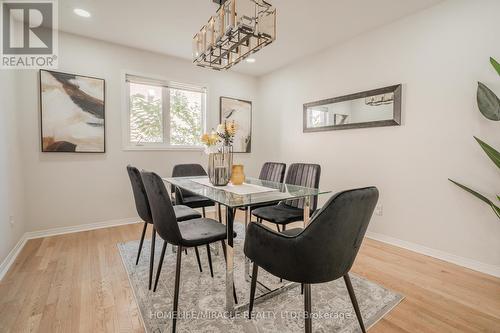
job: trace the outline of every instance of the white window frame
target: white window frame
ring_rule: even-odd
[[[168,89],[162,89],[162,101],[164,142],[162,143],[154,143],[148,142],[136,143],[130,141],[130,91],[127,79],[130,76],[144,79],[145,83],[148,81],[155,81],[164,85],[172,88],[192,90],[205,92],[205,97],[202,101],[202,132],[206,132],[207,124],[207,119],[209,112],[209,90],[206,84],[181,83],[177,81],[167,79],[154,75],[139,73],[132,71],[124,71],[122,74],[122,139],[122,149],[139,151],[150,150],[163,150],[186,151],[201,151],[204,149],[203,145],[196,146],[192,145],[170,145],[170,97],[168,93]]]

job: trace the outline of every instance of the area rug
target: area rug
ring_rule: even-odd
[[[240,312],[230,319],[225,311],[225,264],[220,242],[212,246],[212,255],[214,279],[210,275],[205,247],[199,249],[204,272],[200,273],[193,248],[188,250],[188,255],[183,254],[182,262],[177,332],[304,332],[303,312],[304,308],[304,300],[299,286],[255,305],[253,320],[248,320],[246,312]],[[148,289],[150,242],[145,240],[139,264],[135,265],[139,240],[118,244],[119,251],[128,275],[141,315],[146,332],[151,333],[171,332],[171,316],[174,288],[176,253],[168,246],[157,291],[154,293]],[[342,278],[329,283],[312,285],[313,332],[361,332],[344,282]],[[366,328],[372,326],[398,304],[402,300],[403,296],[357,275],[350,274]],[[235,224],[239,235],[235,242],[235,285],[239,304],[248,303],[250,283],[245,281],[242,227]],[[281,285],[279,279],[261,269],[259,273],[259,281],[272,289]],[[163,241],[161,239],[156,243],[155,260],[155,273]],[[256,296],[265,291],[261,289],[256,291]]]

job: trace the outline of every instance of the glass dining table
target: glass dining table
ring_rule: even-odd
[[[162,178],[165,182],[182,189],[207,198],[213,201],[218,205],[226,207],[226,228],[227,232],[226,253],[227,257],[226,274],[226,310],[230,315],[234,315],[235,311],[235,307],[233,295],[234,271],[234,221],[236,209],[277,202],[286,200],[303,199],[304,203],[304,227],[308,225],[311,214],[311,205],[313,197],[332,192],[313,188],[268,181],[247,177],[244,184],[240,185],[216,186],[211,185],[207,176],[200,176],[198,177],[178,177]],[[286,290],[291,284],[271,291],[266,294],[267,298],[273,295]],[[250,209],[245,209],[245,231],[250,219]],[[245,277],[249,277],[249,261],[245,258]],[[248,304],[238,306],[238,309],[244,309]]]

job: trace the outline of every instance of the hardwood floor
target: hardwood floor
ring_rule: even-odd
[[[32,240],[28,242],[5,277],[0,283],[0,332],[143,332],[138,310],[115,243],[139,239],[143,224],[122,226]],[[500,279],[489,276],[435,259],[366,238],[353,268],[353,272],[401,293],[406,297],[398,306],[368,331],[373,332],[500,332]]]

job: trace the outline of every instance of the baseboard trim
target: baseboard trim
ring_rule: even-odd
[[[3,261],[0,265],[0,282],[6,274],[9,269],[12,265],[19,254],[28,240],[25,238],[25,234],[23,234],[12,250],[11,250]]]
[[[481,262],[471,259],[455,255],[414,243],[402,240],[378,233],[371,232],[367,232],[365,237],[375,240],[392,245],[435,258],[470,269],[483,273],[497,277],[500,277],[500,266],[497,266]]]
[[[113,220],[81,225],[75,226],[54,228],[43,230],[24,233],[14,247],[0,265],[0,281],[1,281],[10,268],[28,240],[32,239],[41,238],[65,234],[99,229],[141,222],[137,216],[132,218],[129,218]]]
[[[132,218],[128,218],[113,220],[106,221],[94,223],[74,226],[53,228],[39,231],[27,232],[25,235],[27,239],[33,239],[52,236],[79,232],[99,229],[130,224],[137,223],[141,220],[137,217]]]

